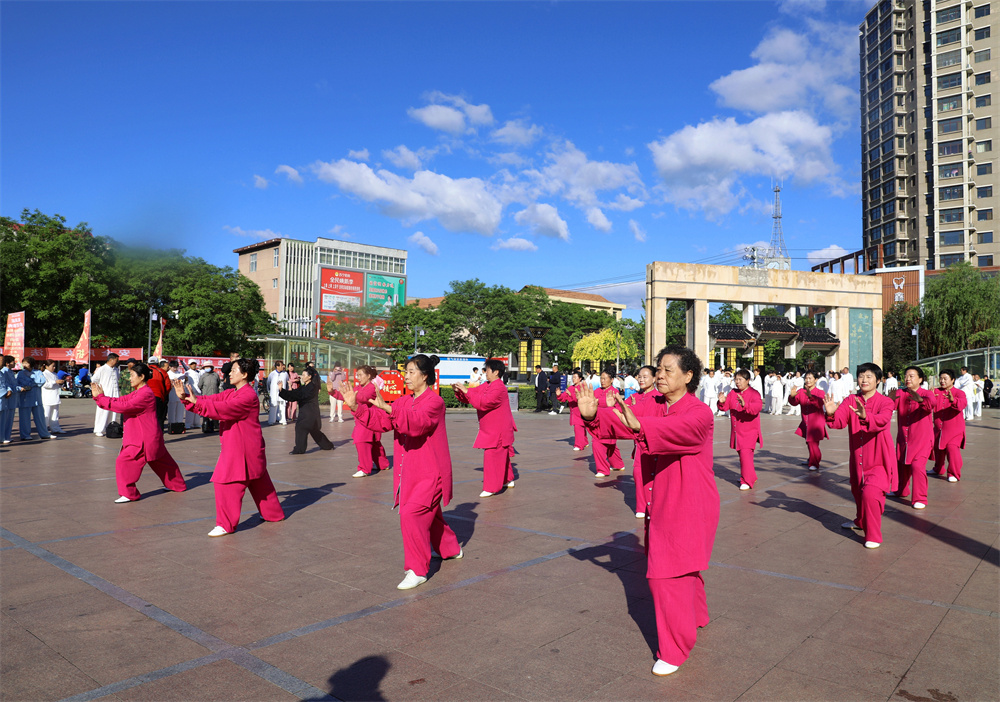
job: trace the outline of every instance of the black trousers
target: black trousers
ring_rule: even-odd
[[[157,419],[162,433],[163,427],[167,416],[168,408],[168,402],[158,397],[155,397],[155,406]]]
[[[334,448],[333,444],[325,435],[321,429],[321,418],[317,418],[306,421],[297,421],[295,425],[295,442],[294,451],[297,453],[305,453],[307,445],[307,437],[311,436],[317,444],[322,450],[330,450]]]
[[[544,410],[546,406],[547,392],[545,388],[536,387],[535,391],[536,395],[536,411],[540,412]]]
[[[560,391],[560,388],[550,388],[549,393],[549,400],[551,409],[556,412],[560,411],[561,404],[558,399],[558,395]]]

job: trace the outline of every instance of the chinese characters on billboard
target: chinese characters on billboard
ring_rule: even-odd
[[[320,268],[320,284],[319,307],[321,313],[327,313],[336,312],[348,307],[362,307],[364,292],[364,272],[350,271],[328,268]]]
[[[405,304],[406,294],[405,286],[406,280],[401,277],[368,273],[366,277],[367,281],[366,288],[366,306],[372,314],[380,316],[389,316],[392,307]]]

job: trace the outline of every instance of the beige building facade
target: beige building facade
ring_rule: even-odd
[[[931,272],[965,260],[982,269],[1000,266],[1000,234],[994,225],[999,196],[997,158],[1000,153],[1000,110],[993,100],[1000,77],[1000,3],[995,0],[881,0],[873,5],[860,26],[863,234],[866,270],[917,265]]]
[[[855,368],[859,363],[872,362],[882,365],[882,280],[874,276],[815,273],[791,270],[761,269],[665,262],[653,262],[646,266],[646,361],[651,364],[659,350],[665,345],[667,305],[670,301],[681,300],[687,303],[687,345],[695,351],[705,364],[709,360],[712,347],[709,331],[709,303],[726,302],[746,308],[753,305],[788,307],[787,317],[794,323],[796,307],[827,307],[826,326],[840,341],[840,345],[826,360],[826,369]],[[796,351],[794,343],[785,348],[787,358],[794,358]]]

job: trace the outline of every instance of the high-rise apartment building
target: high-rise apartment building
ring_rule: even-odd
[[[1000,265],[1000,232],[995,228],[994,212],[1000,210],[997,157],[1000,152],[1000,102],[993,102],[993,94],[1000,85],[1000,2],[987,0],[881,0],[872,7],[860,27],[863,237],[866,269],[920,265],[930,272],[964,260],[984,269]]]

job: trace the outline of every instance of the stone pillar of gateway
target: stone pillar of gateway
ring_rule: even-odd
[[[665,262],[652,262],[646,267],[646,363],[652,363],[657,353],[666,343],[666,314],[668,301],[681,300],[687,303],[687,328],[686,343],[706,363],[713,345],[709,332],[709,304],[727,302],[745,309],[754,305],[766,307],[809,307],[811,312],[825,312],[826,326],[840,344],[831,346],[825,368],[839,370],[847,365],[853,374],[858,364],[868,362],[882,364],[882,281],[876,276],[854,275]],[[791,338],[786,347],[786,357],[793,358],[802,341]],[[759,336],[760,332],[752,328],[754,314],[744,314],[749,331]]]

